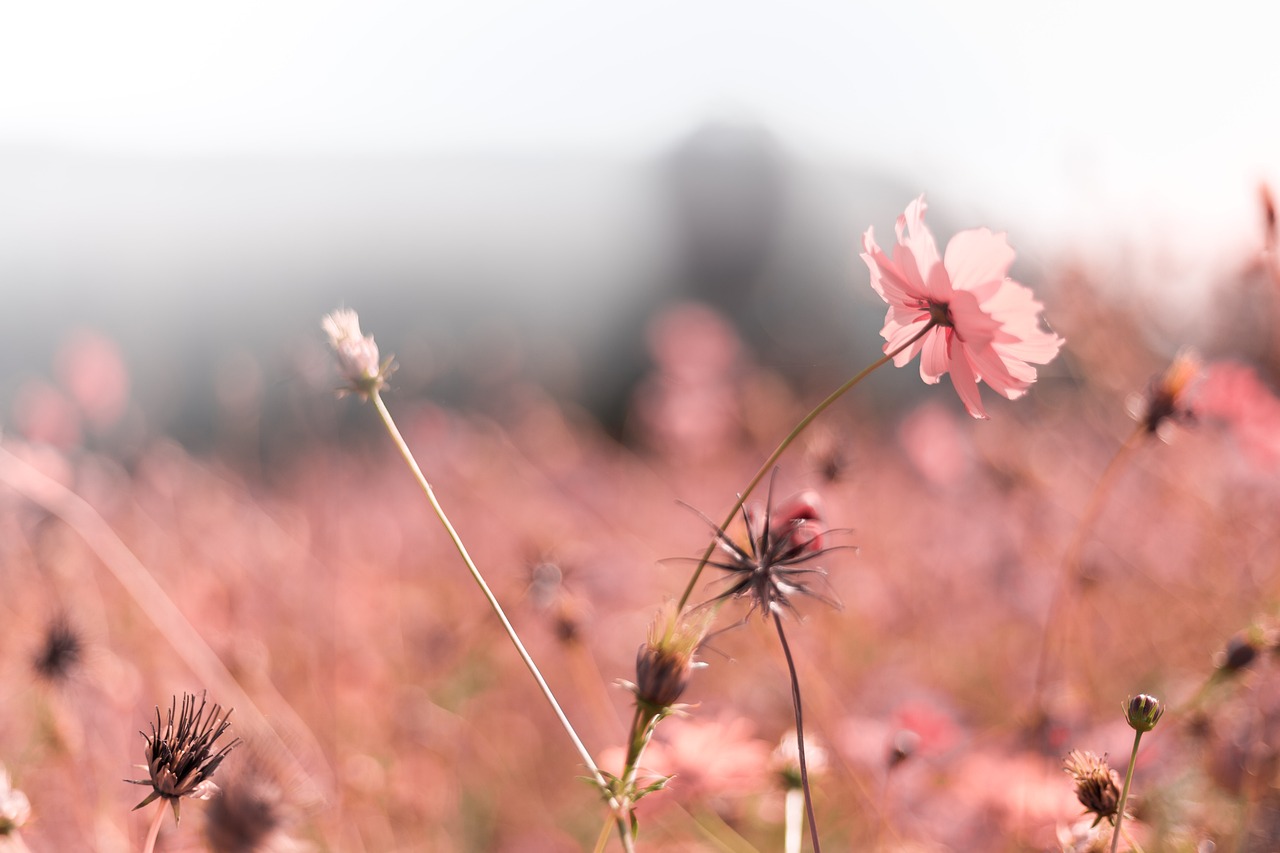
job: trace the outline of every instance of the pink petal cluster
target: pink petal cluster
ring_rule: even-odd
[[[947,372],[968,412],[975,418],[987,418],[976,384],[981,381],[1009,400],[1021,396],[1036,379],[1034,364],[1048,364],[1063,345],[1063,339],[1041,328],[1039,314],[1043,307],[1029,289],[1006,276],[1015,254],[1003,235],[984,228],[961,231],[948,244],[944,257],[940,257],[933,237],[923,222],[926,207],[923,196],[912,202],[896,222],[897,245],[892,258],[879,248],[869,227],[864,236],[862,257],[870,269],[872,286],[889,306],[883,331],[885,353],[897,352],[893,362],[900,368],[921,354],[921,378],[933,385]]]

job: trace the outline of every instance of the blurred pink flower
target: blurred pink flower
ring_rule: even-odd
[[[672,718],[661,726],[646,752],[642,764],[642,779],[647,773],[673,777],[668,789],[678,791],[681,800],[694,800],[718,797],[738,798],[766,790],[772,777],[771,744],[753,736],[753,724],[744,717],[721,717],[705,720]],[[603,766],[621,766],[626,750],[615,748],[604,751],[600,758]]]
[[[1048,364],[1065,341],[1040,327],[1039,314],[1043,307],[1027,288],[1006,276],[1015,254],[1002,234],[994,234],[986,228],[963,231],[954,236],[941,259],[933,238],[923,221],[926,205],[922,196],[911,203],[895,225],[898,243],[893,259],[878,247],[870,227],[864,235],[862,257],[870,269],[872,286],[889,306],[882,334],[886,354],[903,346],[933,322],[934,327],[895,356],[895,365],[901,367],[921,353],[921,378],[933,385],[947,372],[968,412],[975,418],[987,418],[976,384],[981,380],[1009,400],[1021,396],[1036,379],[1034,364]]]
[[[1196,403],[1197,414],[1224,422],[1230,426],[1240,446],[1252,461],[1269,469],[1280,467],[1280,400],[1260,378],[1253,367],[1238,362],[1220,361],[1209,366],[1199,387]]]

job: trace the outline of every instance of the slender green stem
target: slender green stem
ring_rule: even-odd
[[[1063,555],[1041,638],[1032,695],[1032,715],[1038,719],[1042,716],[1043,694],[1047,683],[1052,632],[1062,613],[1068,609],[1071,600],[1070,593],[1085,542],[1121,470],[1148,432],[1141,424],[1126,440],[1111,458],[1102,472],[1077,525],[1071,541]]]
[[[608,783],[568,719],[551,689],[468,552],[461,538],[454,528],[376,389],[370,397],[391,438],[425,494],[439,520],[474,580],[499,620],[525,666],[533,677],[560,724],[567,734],[583,762],[602,791],[608,791]],[[612,795],[609,801],[625,850],[632,851],[633,847],[622,804]]]
[[[1134,743],[1125,779],[1117,809],[1111,848],[1111,853],[1116,853],[1118,847],[1128,794],[1130,790],[1133,773],[1142,732],[1135,731]]]
[[[821,849],[818,831],[816,824],[807,769],[800,687],[794,662],[779,615],[775,610],[773,617],[786,659],[790,675],[797,734],[797,744],[802,786],[808,823],[814,853],[820,853]]]
[[[153,853],[163,820],[168,804],[167,800],[161,798],[157,803],[157,808],[148,832],[142,853]]]
[[[806,428],[834,403],[874,371],[892,360],[899,354],[918,341],[938,324],[932,320],[915,335],[900,346],[884,355],[855,375],[834,391],[798,422],[764,462],[735,502],[720,527],[724,529],[729,527],[751,493],[786,450]],[[677,605],[678,612],[686,606],[700,575],[716,548],[717,540],[713,538],[700,560]]]

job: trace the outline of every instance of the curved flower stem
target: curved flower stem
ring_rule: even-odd
[[[1138,730],[1135,735],[1133,748],[1119,802],[1117,806],[1116,816],[1111,847],[1111,853],[1116,853],[1121,835],[1123,818],[1128,795],[1130,790],[1133,773],[1142,732]]]
[[[729,527],[751,493],[786,450],[805,429],[830,406],[874,371],[890,361],[922,338],[937,325],[937,320],[931,320],[915,335],[900,346],[884,355],[855,375],[834,391],[799,421],[780,443],[761,466],[736,501],[720,526],[722,530]],[[713,538],[700,560],[677,605],[677,611],[682,611],[686,606],[700,575],[716,548],[717,540]]]
[[[790,675],[797,733],[797,744],[802,786],[806,811],[814,853],[820,853],[821,849],[812,802],[812,796],[808,778],[804,737],[800,687],[794,661],[783,628],[780,615],[775,610],[773,617],[786,659]]]
[[[474,580],[499,620],[525,666],[533,677],[560,724],[567,734],[585,766],[602,792],[608,792],[608,783],[566,716],[555,696],[494,595],[438,501],[430,484],[424,475],[376,389],[369,395],[391,438],[425,494],[439,520]],[[630,853],[633,847],[623,806],[615,797],[610,796],[609,803],[624,849]]]
[[[1079,521],[1072,539],[1063,556],[1041,639],[1032,695],[1032,714],[1037,721],[1041,718],[1043,697],[1047,679],[1051,636],[1055,624],[1071,602],[1070,592],[1086,537],[1092,528],[1120,471],[1148,433],[1141,424],[1126,440],[1111,458],[1102,472]]]
[[[143,849],[143,853],[153,853],[168,803],[164,798],[161,798],[157,804],[158,807],[149,829],[147,837]]]

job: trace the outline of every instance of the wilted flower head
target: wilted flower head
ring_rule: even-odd
[[[1064,769],[1073,779],[1077,798],[1087,811],[1095,816],[1093,826],[1106,817],[1114,823],[1120,798],[1120,781],[1117,773],[1109,767],[1105,759],[1090,751],[1073,750],[1063,761]]]
[[[0,764],[0,838],[7,836],[19,829],[27,822],[31,813],[30,803],[26,795],[21,791],[12,788],[10,778],[6,769]]]
[[[1160,434],[1165,424],[1185,424],[1194,421],[1195,415],[1191,405],[1192,392],[1202,373],[1202,366],[1199,356],[1189,348],[1179,351],[1166,371],[1152,380],[1142,398],[1133,407],[1135,415],[1148,434]]]
[[[885,353],[897,350],[932,324],[932,328],[893,359],[900,368],[921,354],[921,379],[933,385],[947,372],[968,412],[975,418],[987,418],[976,384],[981,381],[1009,400],[1022,396],[1038,376],[1032,364],[1046,364],[1054,358],[1065,341],[1040,327],[1039,314],[1043,307],[1029,289],[1006,276],[1015,254],[1003,236],[984,228],[961,231],[949,243],[943,258],[923,220],[927,207],[922,196],[911,203],[896,224],[897,245],[892,258],[879,248],[870,227],[864,235],[862,257],[870,269],[872,286],[889,306],[883,331]]]
[[[794,495],[775,509],[772,505],[772,482],[769,496],[763,506],[744,507],[743,514],[747,535],[747,544],[745,548],[712,522],[721,559],[710,559],[707,564],[728,572],[729,587],[714,600],[746,597],[750,599],[750,613],[758,609],[765,618],[786,608],[795,609],[789,597],[797,593],[816,598],[837,608],[839,604],[831,597],[815,591],[808,585],[811,580],[825,581],[825,570],[806,565],[831,549],[824,547],[823,506],[817,492],[805,491]]]
[[[395,369],[391,358],[379,363],[379,352],[373,337],[361,334],[357,312],[347,309],[339,309],[323,317],[322,325],[337,356],[340,370],[349,384],[342,391],[361,395],[366,398],[385,387],[387,379]]]
[[[173,699],[166,721],[162,724],[158,705],[151,736],[141,733],[146,741],[146,765],[140,765],[150,773],[146,780],[125,780],[135,784],[152,786],[152,792],[134,808],[141,808],[159,797],[171,802],[176,820],[180,819],[179,807],[181,798],[208,799],[219,792],[218,786],[209,779],[226,756],[240,742],[236,739],[214,752],[215,742],[229,729],[230,709],[224,714],[220,706],[215,704],[206,715],[206,699],[202,693],[198,707],[195,696],[183,693],[181,711],[177,711],[177,698]]]
[[[32,665],[38,677],[48,683],[55,684],[65,681],[71,675],[83,656],[84,646],[82,638],[65,616],[57,616],[47,624],[43,639],[32,660]]]
[[[636,664],[636,683],[630,686],[639,702],[651,712],[665,715],[680,698],[687,686],[692,669],[698,665],[693,659],[710,626],[710,613],[706,611],[676,613],[673,605],[669,603],[660,610],[650,626],[647,642],[638,649]]]
[[[1164,712],[1164,707],[1158,699],[1147,694],[1141,694],[1129,699],[1124,706],[1126,719],[1129,725],[1136,731],[1143,733],[1151,731],[1156,725]]]

